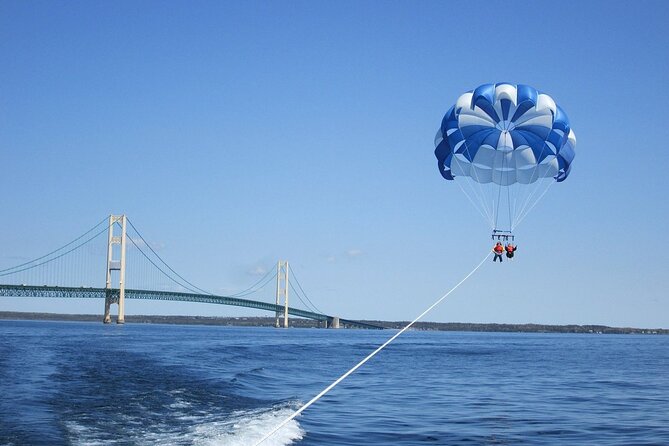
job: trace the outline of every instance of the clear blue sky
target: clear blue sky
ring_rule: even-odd
[[[214,290],[242,289],[280,258],[288,258],[312,301],[324,311],[350,318],[405,320],[414,317],[463,277],[490,250],[489,229],[458,188],[440,178],[433,153],[433,138],[444,113],[462,92],[488,82],[526,83],[551,95],[568,113],[578,139],[577,155],[570,179],[555,186],[518,229],[520,249],[515,264],[488,264],[428,317],[432,321],[571,323],[669,327],[668,252],[669,134],[669,3],[664,1],[615,2],[481,1],[387,1],[193,2],[0,1],[0,126],[1,200],[0,265],[11,266],[18,259],[36,257],[72,239],[110,213],[126,213],[175,269],[197,285]],[[21,300],[0,298],[0,310],[102,312],[100,302]],[[241,314],[241,309],[194,304],[128,302],[127,313]]]

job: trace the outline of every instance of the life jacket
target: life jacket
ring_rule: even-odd
[[[501,245],[495,245],[494,249],[495,253],[500,254],[504,252],[504,247]]]
[[[515,251],[515,247],[511,246],[512,245],[507,245],[505,248],[508,253],[513,253]]]

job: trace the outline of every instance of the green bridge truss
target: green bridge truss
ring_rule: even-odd
[[[195,302],[245,307],[274,312],[283,313],[285,307],[278,305],[264,302],[225,296],[175,292],[125,289],[125,299],[161,300],[168,301]],[[26,285],[0,285],[0,297],[27,297],[50,298],[89,298],[104,299],[108,293],[118,294],[118,289],[92,288],[84,287],[34,286]],[[327,321],[328,325],[333,321],[333,316],[288,307],[289,315],[320,321]],[[347,327],[370,329],[382,329],[382,327],[362,322],[339,318],[340,324]]]

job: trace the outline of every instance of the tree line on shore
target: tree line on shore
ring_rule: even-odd
[[[412,328],[416,330],[431,331],[505,332],[560,333],[617,334],[669,334],[669,329],[653,328],[614,327],[600,325],[574,325],[520,324],[433,322],[417,322]],[[200,316],[126,315],[125,319],[126,323],[145,323],[168,324],[238,326],[271,327],[275,325],[275,317],[222,317]],[[98,322],[103,318],[99,315],[61,314],[45,313],[11,312],[0,312],[0,320],[36,320]],[[323,322],[299,318],[290,318],[289,325],[296,328],[314,328],[323,326]],[[407,325],[409,321],[390,321],[364,320],[363,322],[389,329],[401,329]]]

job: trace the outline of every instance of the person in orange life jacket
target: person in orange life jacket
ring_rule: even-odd
[[[507,258],[512,259],[514,256],[515,251],[517,250],[517,246],[515,246],[511,243],[508,243],[505,247],[506,254]]]
[[[502,242],[497,242],[495,246],[494,246],[492,250],[494,254],[494,257],[493,262],[494,262],[499,258],[500,264],[503,260],[502,255],[504,252],[504,248],[501,243]]]

